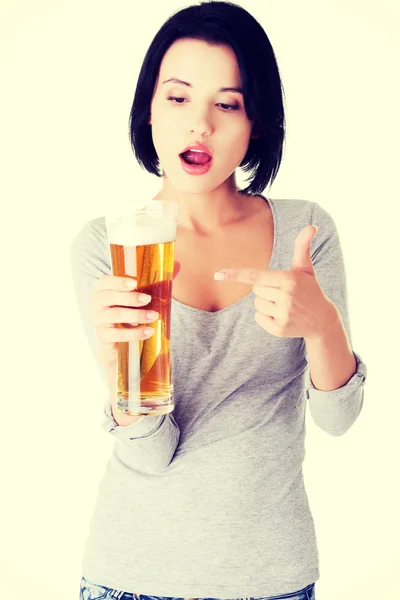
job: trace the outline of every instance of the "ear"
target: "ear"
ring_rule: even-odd
[[[151,114],[151,112],[149,117],[148,124],[151,125],[152,125]]]

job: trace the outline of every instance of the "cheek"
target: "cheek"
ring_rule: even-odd
[[[161,133],[166,130],[171,126],[171,119],[162,111],[158,110],[153,113],[152,118],[152,124],[153,128],[156,132],[156,133],[160,132]]]
[[[241,116],[237,116],[231,119],[229,123],[225,122],[225,135],[230,138],[230,143],[239,143],[241,146],[246,138],[250,137],[251,133],[251,126],[247,119],[246,120],[242,114]]]
[[[225,138],[225,155],[232,158],[232,160],[240,161],[245,155],[247,151],[248,147],[250,141],[251,129],[245,125],[241,124],[241,125],[235,128],[231,128],[230,135]]]
[[[171,142],[174,138],[174,129],[169,119],[163,118],[158,115],[152,118],[152,136],[153,142],[157,152],[165,152],[165,150],[171,149]]]

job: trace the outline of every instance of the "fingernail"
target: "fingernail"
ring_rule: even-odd
[[[125,282],[125,286],[129,289],[133,289],[135,288],[137,284],[136,280],[132,279],[126,279]]]
[[[158,318],[159,316],[158,312],[154,311],[147,311],[146,314],[146,318],[153,320],[159,319]]]
[[[151,296],[146,294],[139,294],[138,298],[140,302],[146,303],[147,302],[151,300]]]
[[[149,327],[146,328],[144,328],[143,332],[143,336],[145,337],[149,337],[156,332],[155,331],[153,328]]]
[[[218,272],[214,273],[214,279],[217,280],[226,280],[227,278],[227,274],[222,272]]]

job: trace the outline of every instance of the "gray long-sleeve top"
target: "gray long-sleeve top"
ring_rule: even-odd
[[[166,416],[144,417],[129,426],[118,426],[112,417],[109,397],[105,402],[104,429],[114,437],[114,447],[101,482],[83,558],[83,573],[90,581],[128,592],[158,596],[212,598],[264,597],[298,591],[319,578],[319,563],[314,524],[304,486],[302,468],[304,458],[305,408],[307,400],[315,424],[332,436],[343,435],[359,416],[363,401],[366,365],[354,350],[358,370],[343,387],[332,391],[317,390],[310,379],[304,338],[281,338],[267,334],[254,320],[254,293],[213,314],[172,300],[171,347],[175,409]],[[346,276],[338,232],[331,216],[317,203],[304,200],[268,200],[274,220],[274,245],[268,270],[290,270],[296,236],[306,224],[315,224],[319,229],[311,244],[312,260],[320,287],[339,310],[352,348],[348,314]],[[106,375],[98,359],[97,339],[91,320],[89,301],[96,279],[111,272],[104,216],[86,223],[73,242],[71,250],[72,270],[78,305],[89,343],[104,380]]]

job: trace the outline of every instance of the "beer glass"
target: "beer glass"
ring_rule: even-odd
[[[148,339],[141,341],[118,342],[117,380],[116,385],[117,407],[124,414],[155,416],[169,413],[174,409],[173,396],[173,385],[171,377],[170,332],[172,285],[174,266],[174,253],[176,234],[176,221],[178,205],[170,201],[151,200],[146,202],[132,202],[127,213],[116,215],[109,212],[106,216],[107,232],[112,270],[113,275],[137,279],[136,291],[151,295],[151,302],[144,306],[145,310],[156,310],[160,317],[154,322],[148,323],[156,332]],[[124,327],[124,324],[116,324],[116,327]]]

